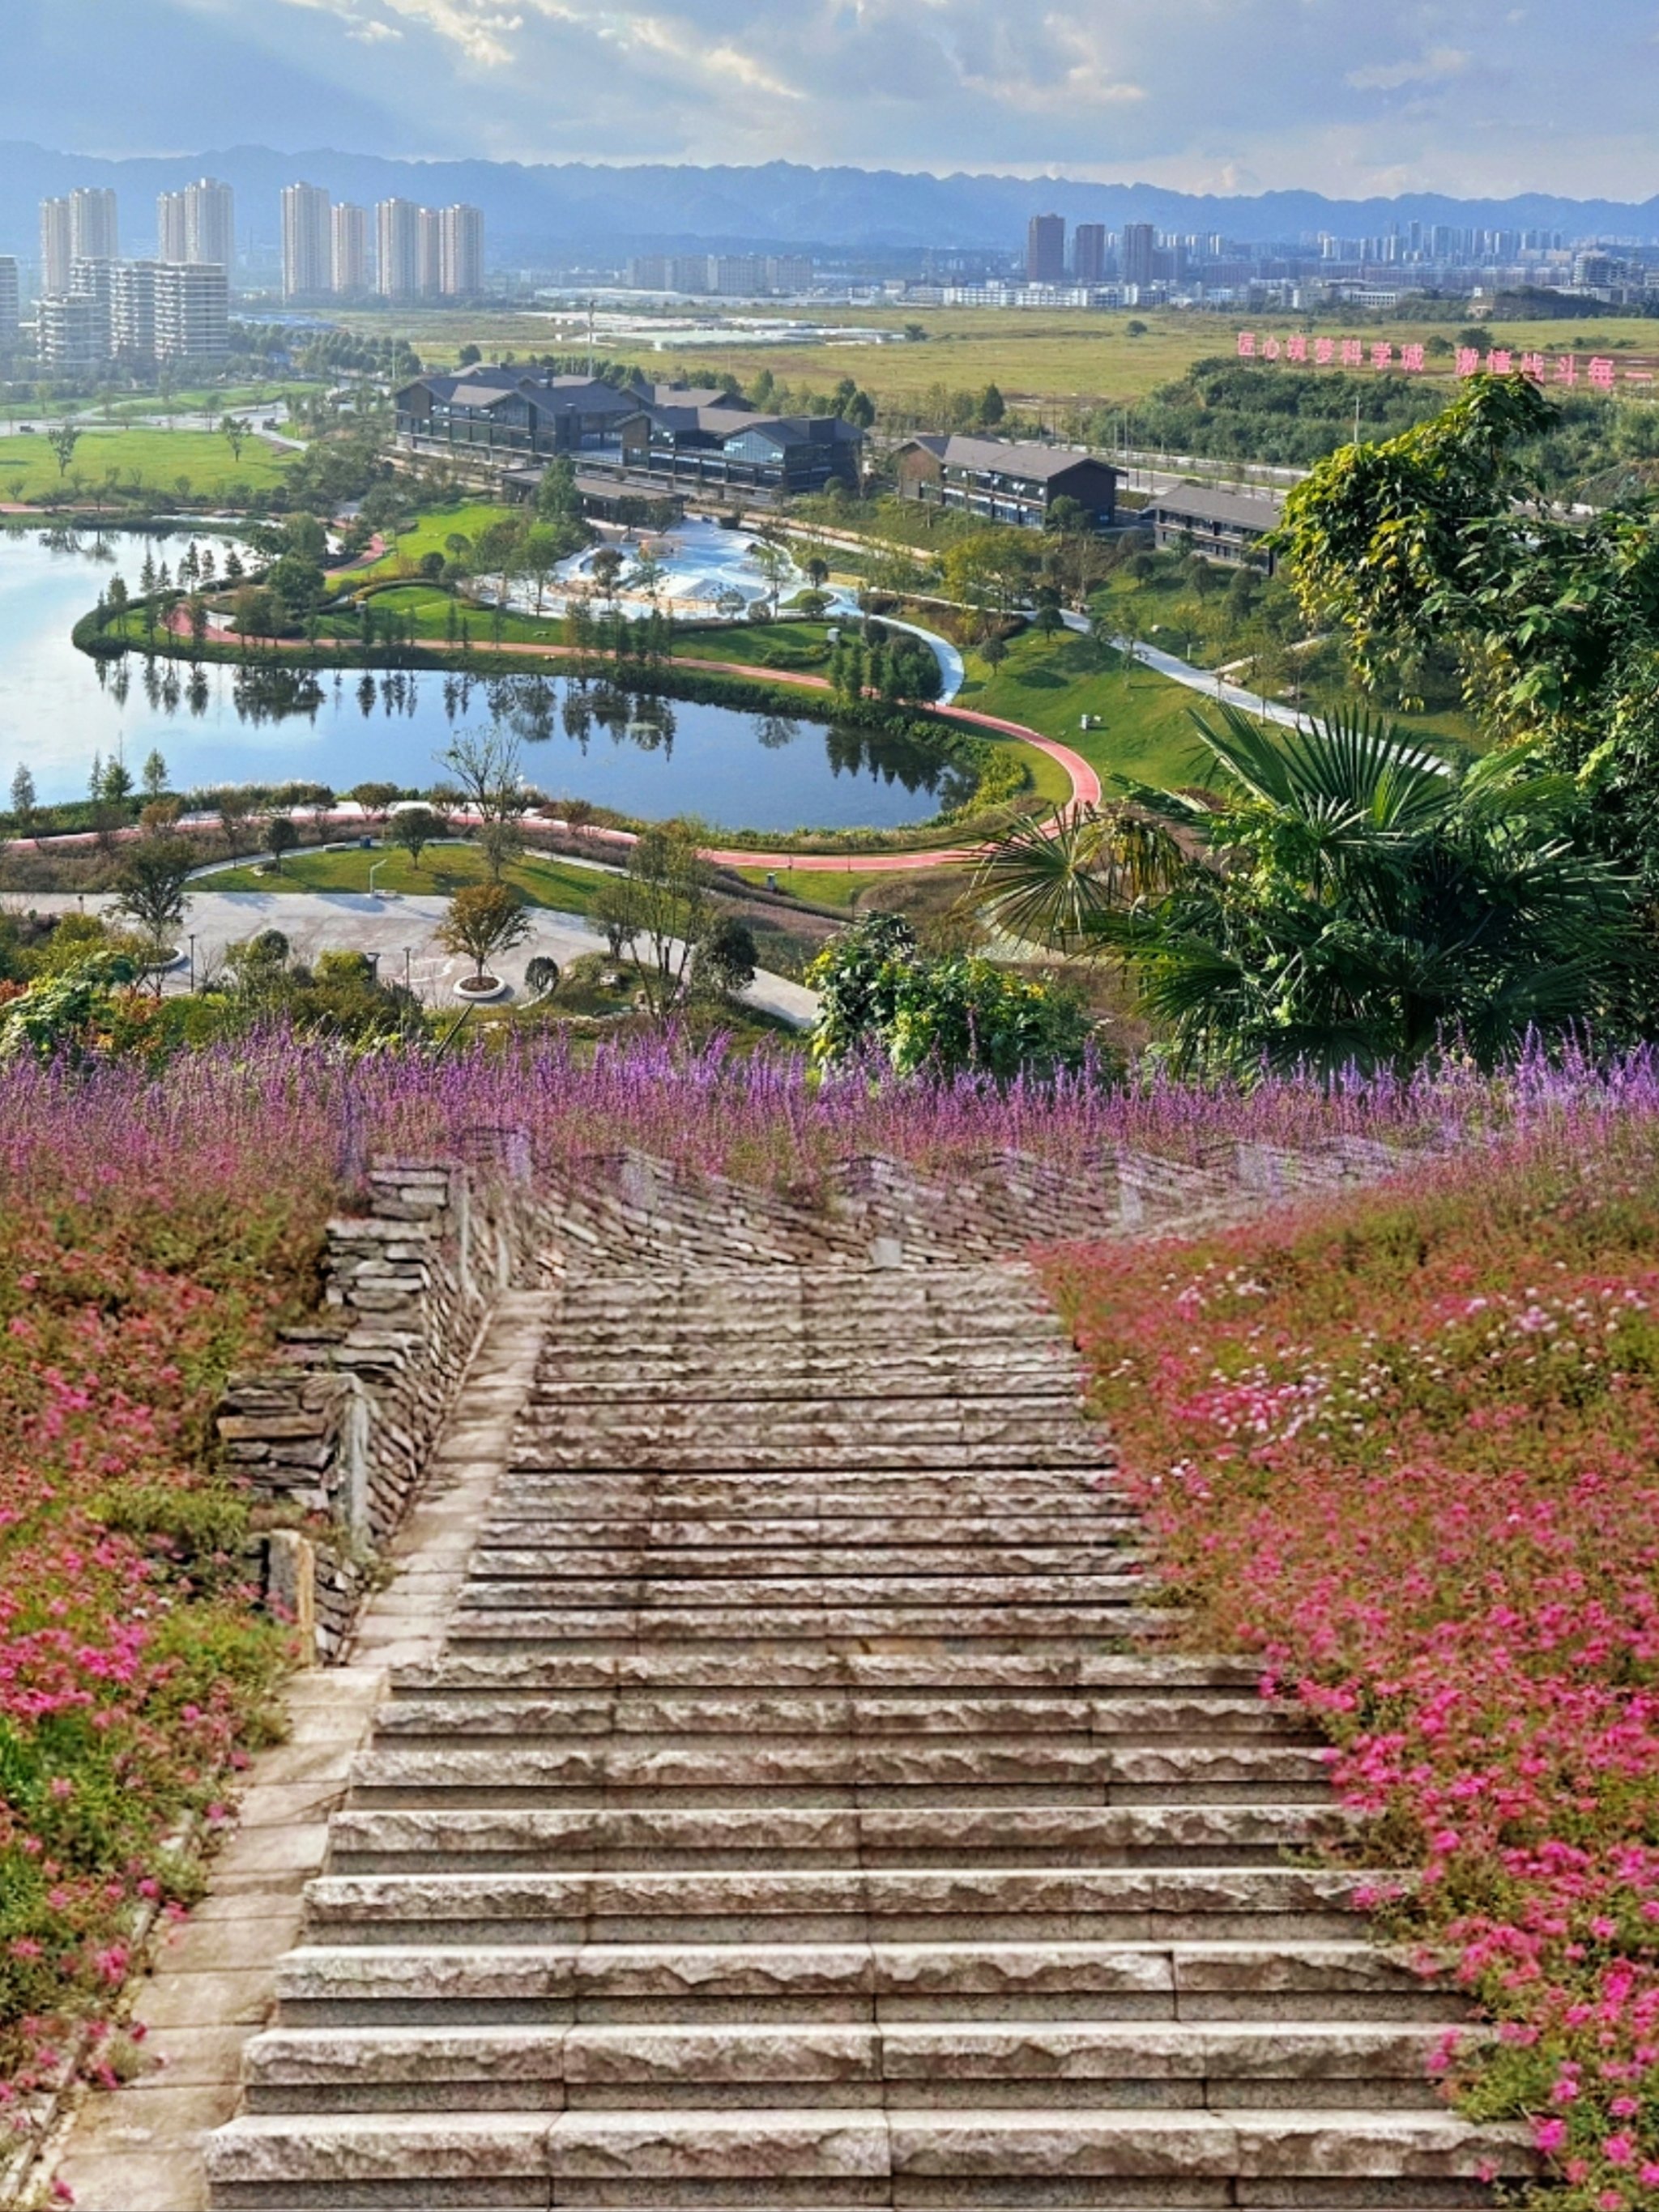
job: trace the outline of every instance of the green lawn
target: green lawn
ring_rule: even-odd
[[[1068,633],[1048,642],[1029,632],[1011,641],[1007,660],[994,673],[975,656],[969,656],[962,705],[1021,722],[1073,748],[1107,779],[1116,775],[1165,786],[1190,781],[1196,757],[1191,712],[1203,704],[1198,694],[1137,665],[1130,671],[1097,668],[1091,642]],[[1100,717],[1105,726],[1085,732],[1079,726],[1083,714]]]
[[[774,623],[710,626],[676,625],[672,648],[676,658],[701,659],[757,665],[784,672],[822,673],[827,671],[830,659],[826,628],[823,623],[784,619]]]
[[[222,436],[206,431],[170,431],[155,428],[112,428],[91,422],[84,425],[67,471],[62,475],[46,435],[24,434],[0,436],[0,498],[23,501],[60,490],[83,499],[114,478],[121,487],[140,486],[182,496],[219,496],[232,484],[256,490],[277,483],[297,457],[250,436],[238,461]],[[180,479],[188,479],[188,495],[180,490]]]
[[[399,537],[396,545],[377,563],[356,574],[362,577],[394,576],[429,552],[447,553],[447,539],[452,535],[461,535],[474,542],[491,524],[521,511],[488,502],[473,503],[422,511]]]
[[[294,854],[287,858],[281,875],[258,873],[250,866],[230,867],[200,879],[200,889],[216,891],[367,893],[370,867],[377,867],[376,890],[428,896],[449,896],[464,884],[486,880],[487,872],[479,849],[471,844],[446,844],[425,849],[418,869],[398,848],[367,850],[358,847]],[[530,905],[569,913],[586,913],[606,878],[599,871],[549,859],[528,858],[507,866],[504,876]]]

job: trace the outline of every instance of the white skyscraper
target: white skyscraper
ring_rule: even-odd
[[[231,186],[213,179],[201,179],[186,186],[184,194],[186,214],[185,259],[194,264],[220,266],[230,275],[235,258],[234,196]]]
[[[376,288],[381,297],[397,300],[414,298],[420,286],[420,209],[411,202],[394,198],[380,202],[375,210],[377,257]]]
[[[436,297],[442,289],[442,217],[439,211],[422,208],[418,210],[417,226],[418,250],[417,289],[422,297]]]
[[[70,195],[71,258],[112,260],[119,256],[118,206],[115,191],[108,188],[78,188]]]
[[[111,272],[111,332],[112,349],[119,359],[147,363],[155,356],[155,306],[156,278],[160,264],[153,260],[115,263]]]
[[[157,198],[157,249],[159,259],[167,262],[182,262],[188,258],[188,211],[186,192],[179,191],[162,191]]]
[[[59,296],[67,293],[73,247],[70,200],[68,196],[44,200],[40,206],[40,292],[43,296]]]
[[[298,182],[282,191],[283,292],[288,300],[317,301],[328,295],[332,289],[331,218],[331,197],[326,189]]]
[[[459,203],[445,209],[441,215],[441,291],[445,296],[468,299],[478,298],[483,290],[484,222],[482,211],[474,206]]]
[[[331,288],[336,297],[350,299],[361,296],[368,288],[368,219],[366,209],[343,201],[332,209],[331,247]]]
[[[18,339],[20,322],[20,284],[18,263],[12,256],[0,256],[0,356],[15,349]]]

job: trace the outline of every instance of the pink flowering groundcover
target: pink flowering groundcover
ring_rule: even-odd
[[[1659,1124],[1646,1112],[1555,1126],[1427,1168],[1403,1184],[1192,1243],[1066,1248],[1044,1255],[1046,1276],[1075,1328],[1176,1597],[1193,1609],[1194,1640],[1261,1654],[1264,1688],[1298,1692],[1330,1731],[1335,1789],[1363,1816],[1365,1863],[1407,1870],[1376,1898],[1383,1925],[1443,1959],[1500,2025],[1495,2051],[1443,2052],[1446,2092],[1476,2117],[1526,2117],[1553,2165],[1556,2204],[1613,2212],[1659,2201]]]

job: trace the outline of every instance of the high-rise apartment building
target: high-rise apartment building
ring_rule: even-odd
[[[109,360],[112,352],[112,295],[113,273],[118,264],[107,257],[77,256],[71,260],[69,289],[70,295],[93,301],[96,311],[97,345],[100,360]]]
[[[16,348],[20,326],[20,278],[18,263],[13,256],[0,256],[0,356],[8,354]]]
[[[1073,238],[1073,275],[1078,284],[1097,285],[1105,279],[1108,235],[1105,225],[1098,223],[1082,223],[1076,228]]]
[[[1026,281],[1035,283],[1060,283],[1065,279],[1066,218],[1057,215],[1037,215],[1030,219],[1026,258]]]
[[[156,206],[157,258],[162,261],[182,262],[188,258],[188,216],[186,194],[182,191],[158,193]]]
[[[153,259],[114,263],[111,273],[110,314],[112,349],[118,359],[147,362],[155,358],[155,297],[157,272],[161,264]]]
[[[418,293],[420,279],[420,210],[414,203],[394,198],[378,204],[375,213],[377,259],[376,289],[381,297],[396,300],[410,300]]]
[[[422,297],[436,297],[442,289],[442,217],[439,211],[421,207],[417,215],[417,289]]]
[[[350,299],[361,297],[368,289],[368,217],[366,209],[346,201],[334,204],[331,218],[331,288],[336,298]]]
[[[109,357],[107,322],[96,299],[88,295],[65,292],[43,296],[38,303],[37,336],[41,359],[48,368],[72,374],[89,374],[104,366]]]
[[[117,196],[110,188],[76,188],[70,196],[71,258],[112,260],[119,255]]]
[[[1121,246],[1121,276],[1125,284],[1145,288],[1150,286],[1154,280],[1156,233],[1154,226],[1149,223],[1128,223],[1123,228]]]
[[[235,260],[235,224],[234,190],[228,184],[205,177],[185,187],[185,260],[193,264],[221,266],[229,277]]]
[[[331,222],[331,196],[326,189],[301,182],[285,187],[281,195],[283,235],[283,276],[284,297],[290,301],[315,301],[329,296],[332,287]]]
[[[483,292],[484,220],[482,210],[467,204],[455,204],[442,210],[440,218],[440,290],[446,298],[478,299]]]
[[[162,260],[223,266],[228,274],[235,259],[234,195],[230,185],[212,179],[202,179],[176,191],[161,193],[157,200],[158,258]]]
[[[222,362],[228,353],[228,284],[227,270],[219,264],[158,264],[155,276],[155,351],[157,361],[208,368]]]
[[[67,293],[70,263],[73,257],[70,200],[67,196],[44,200],[40,205],[40,289],[42,296],[58,296]]]

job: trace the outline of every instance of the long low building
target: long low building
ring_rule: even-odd
[[[833,481],[857,488],[863,434],[840,417],[763,416],[738,397],[714,388],[641,385],[617,386],[602,380],[480,366],[451,375],[423,375],[399,391],[396,400],[398,440],[405,451],[489,468],[520,484],[526,471],[563,456],[579,460],[586,475],[616,473],[673,494],[729,489],[763,499],[824,489]]]
[[[1186,483],[1149,499],[1143,518],[1153,531],[1157,549],[1193,550],[1212,561],[1233,566],[1254,566],[1271,575],[1276,565],[1274,554],[1261,543],[1279,524],[1283,502],[1271,493],[1247,494]]]
[[[895,459],[900,496],[975,517],[988,524],[1044,528],[1058,500],[1069,499],[1085,512],[1097,529],[1109,528],[1115,520],[1118,471],[1090,454],[1066,448],[961,434],[917,436],[899,449]]]

